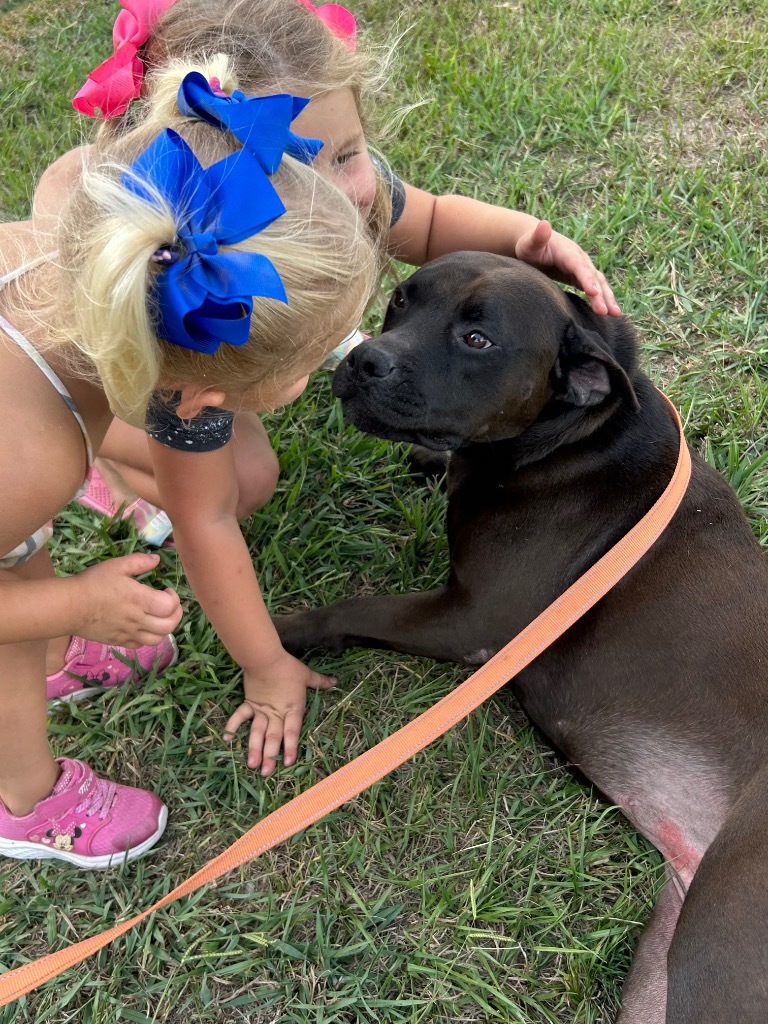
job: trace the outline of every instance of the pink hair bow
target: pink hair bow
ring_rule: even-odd
[[[326,26],[331,32],[346,43],[353,51],[356,47],[356,20],[349,10],[338,4],[328,3],[317,7],[308,0],[296,0],[303,6],[315,14]]]
[[[174,4],[175,0],[119,0],[123,9],[117,16],[113,30],[114,54],[91,72],[85,84],[76,95],[72,102],[75,109],[91,117],[110,118],[122,115],[134,99],[140,95],[144,72],[144,65],[138,54],[139,49],[148,41],[154,26],[164,12]]]

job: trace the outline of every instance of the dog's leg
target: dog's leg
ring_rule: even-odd
[[[665,1024],[666,1018],[667,983],[667,955],[683,903],[684,896],[672,870],[667,864],[665,885],[659,896],[651,918],[640,938],[632,963],[631,969],[622,989],[621,1008],[616,1024]]]
[[[448,469],[449,453],[436,451],[414,444],[408,449],[407,457],[410,469],[414,475],[423,477],[429,480],[438,480],[444,477]]]
[[[751,780],[702,859],[685,899],[668,957],[669,968],[666,1024],[764,1024],[768,1019],[768,766],[764,766]]]
[[[445,586],[430,592],[352,599],[328,606],[274,617],[274,622],[284,647],[295,654],[317,647],[339,653],[350,647],[359,646],[385,648],[446,661],[466,662],[468,648],[467,625],[471,618],[471,612],[452,590]],[[494,651],[481,653],[474,661],[485,661]]]

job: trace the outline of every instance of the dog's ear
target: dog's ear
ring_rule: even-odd
[[[627,374],[614,357],[600,334],[581,327],[573,321],[569,321],[562,341],[560,350],[552,372],[552,384],[556,397],[560,400],[578,407],[587,407],[599,404],[610,395],[618,396],[634,411],[640,408],[637,397]]]

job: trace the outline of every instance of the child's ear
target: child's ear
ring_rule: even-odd
[[[181,399],[175,411],[180,419],[193,419],[206,407],[219,407],[223,406],[226,396],[225,392],[219,388],[211,387],[189,386],[181,390]]]

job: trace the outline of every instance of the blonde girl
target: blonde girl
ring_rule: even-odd
[[[128,130],[157,87],[155,69],[173,56],[199,56],[222,49],[234,54],[238,80],[247,91],[260,94],[283,90],[313,98],[295,122],[296,130],[324,142],[313,166],[351,199],[376,235],[382,235],[389,254],[416,266],[451,250],[481,249],[519,257],[584,290],[598,313],[619,314],[610,286],[580,247],[532,216],[456,195],[436,196],[405,183],[370,156],[365,135],[364,98],[374,90],[376,74],[363,50],[355,45],[355,21],[349,12],[333,3],[316,7],[305,0],[124,0],[115,54],[93,74],[75,104],[81,111],[105,118],[100,134],[117,137]],[[225,430],[220,448],[198,460],[177,450],[197,442],[205,425],[167,420],[147,438],[116,420],[102,449],[118,500],[130,497],[121,480],[149,501],[165,509],[173,524],[175,542],[202,606],[236,660],[245,668],[245,701],[228,720],[226,738],[250,722],[248,765],[266,775],[273,771],[282,746],[284,763],[293,763],[304,698],[300,687],[288,682],[279,669],[285,658],[275,638],[271,665],[256,656],[250,636],[250,622],[263,608],[236,520],[264,505],[274,492],[279,468],[263,427],[255,416],[237,415],[233,442]],[[37,193],[36,214],[42,222],[78,176],[83,151],[73,151],[48,170]],[[252,585],[247,593],[232,592],[227,566]]]
[[[101,867],[137,856],[155,843],[165,827],[167,808],[151,793],[99,778],[90,766],[74,758],[54,758],[46,737],[47,698],[77,697],[97,684],[112,686],[126,677],[110,675],[127,658],[134,671],[166,668],[176,655],[169,633],[181,619],[179,600],[173,590],[158,591],[134,579],[156,565],[157,556],[137,554],[96,565],[68,578],[55,578],[45,547],[49,521],[85,483],[116,412],[127,423],[144,424],[148,416],[210,417],[216,430],[225,410],[263,411],[294,400],[309,373],[360,318],[376,276],[376,254],[369,230],[345,195],[310,167],[320,143],[291,131],[305,101],[289,94],[252,98],[235,92],[230,60],[221,55],[206,66],[174,61],[158,74],[153,98],[131,128],[92,147],[57,233],[56,249],[27,222],[0,226],[0,470],[4,492],[15,497],[0,507],[0,854],[17,858],[55,857],[83,867]],[[279,650],[249,562],[247,579],[231,573],[227,587],[249,608],[247,672],[271,670],[300,693],[325,681]],[[183,467],[192,459],[225,499],[218,505],[234,518],[237,491],[232,463],[185,452],[175,454]],[[156,473],[163,494],[184,524],[186,500],[197,504],[174,465],[168,473],[161,458]],[[187,552],[192,583],[205,576],[205,560],[226,558],[226,538],[212,553]]]

